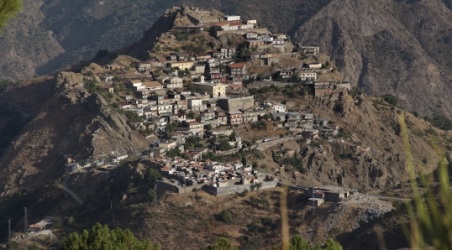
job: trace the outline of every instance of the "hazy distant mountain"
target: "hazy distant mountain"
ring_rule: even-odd
[[[76,63],[83,59],[87,60],[93,57],[99,49],[117,49],[141,38],[143,31],[151,27],[153,23],[175,0],[164,1],[160,0],[136,0],[132,1],[102,0],[97,1],[83,0],[76,1],[64,0],[54,0],[38,1],[24,0],[24,8],[17,18],[11,20],[5,29],[0,34],[0,79],[26,79],[38,75],[46,74]]]

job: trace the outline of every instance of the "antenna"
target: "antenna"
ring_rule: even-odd
[[[27,233],[28,229],[28,213],[27,215],[28,210],[27,207],[24,207],[24,212],[25,216],[24,221],[24,232]]]

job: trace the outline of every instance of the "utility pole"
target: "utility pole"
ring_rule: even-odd
[[[28,213],[27,215],[28,210],[27,207],[24,207],[24,212],[25,216],[24,221],[24,232],[27,233],[28,231]]]
[[[8,242],[12,241],[11,240],[11,219],[9,219],[8,222]]]

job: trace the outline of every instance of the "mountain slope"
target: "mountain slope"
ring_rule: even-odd
[[[416,1],[405,2],[385,1],[349,1],[333,1],[305,23],[301,25],[295,34],[296,39],[305,44],[317,44],[325,51],[335,58],[338,66],[350,80],[371,94],[380,95],[387,93],[395,94],[398,98],[401,105],[409,109],[425,115],[431,116],[437,112],[452,116],[452,104],[449,100],[452,96],[450,88],[452,79],[450,58],[444,58],[452,51],[448,41],[452,34],[452,20],[450,10],[439,1],[420,2]]]
[[[97,94],[90,94],[87,90],[67,89],[62,86],[64,82],[77,82],[84,77],[79,74],[68,72],[62,72],[55,78],[42,79],[30,84],[25,84],[7,91],[5,100],[8,104],[20,107],[29,114],[32,118],[22,131],[10,144],[5,152],[0,157],[0,164],[1,196],[13,193],[19,190],[34,190],[46,183],[60,177],[64,172],[65,155],[85,159],[91,156],[119,154],[119,155],[140,153],[148,147],[147,141],[141,134],[129,127],[126,118],[123,114],[111,110],[103,98]],[[38,98],[22,98],[38,92],[33,86],[40,86],[44,93]]]

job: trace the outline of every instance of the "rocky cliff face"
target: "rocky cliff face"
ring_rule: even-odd
[[[26,92],[28,88],[13,89],[6,93],[9,97],[9,103],[18,105],[25,109],[29,106],[34,106],[34,113],[33,118],[23,130],[21,134],[14,139],[0,159],[0,175],[2,196],[21,189],[32,190],[41,186],[45,183],[61,176],[64,172],[64,155],[69,154],[85,159],[91,156],[118,154],[130,154],[141,153],[148,145],[145,138],[140,134],[129,127],[124,116],[118,112],[110,110],[101,96],[82,90],[64,88],[65,84],[77,82],[84,77],[78,74],[69,72],[61,72],[52,83],[52,94],[40,103],[32,102],[27,105],[16,104],[15,101],[22,101],[18,97]]]

